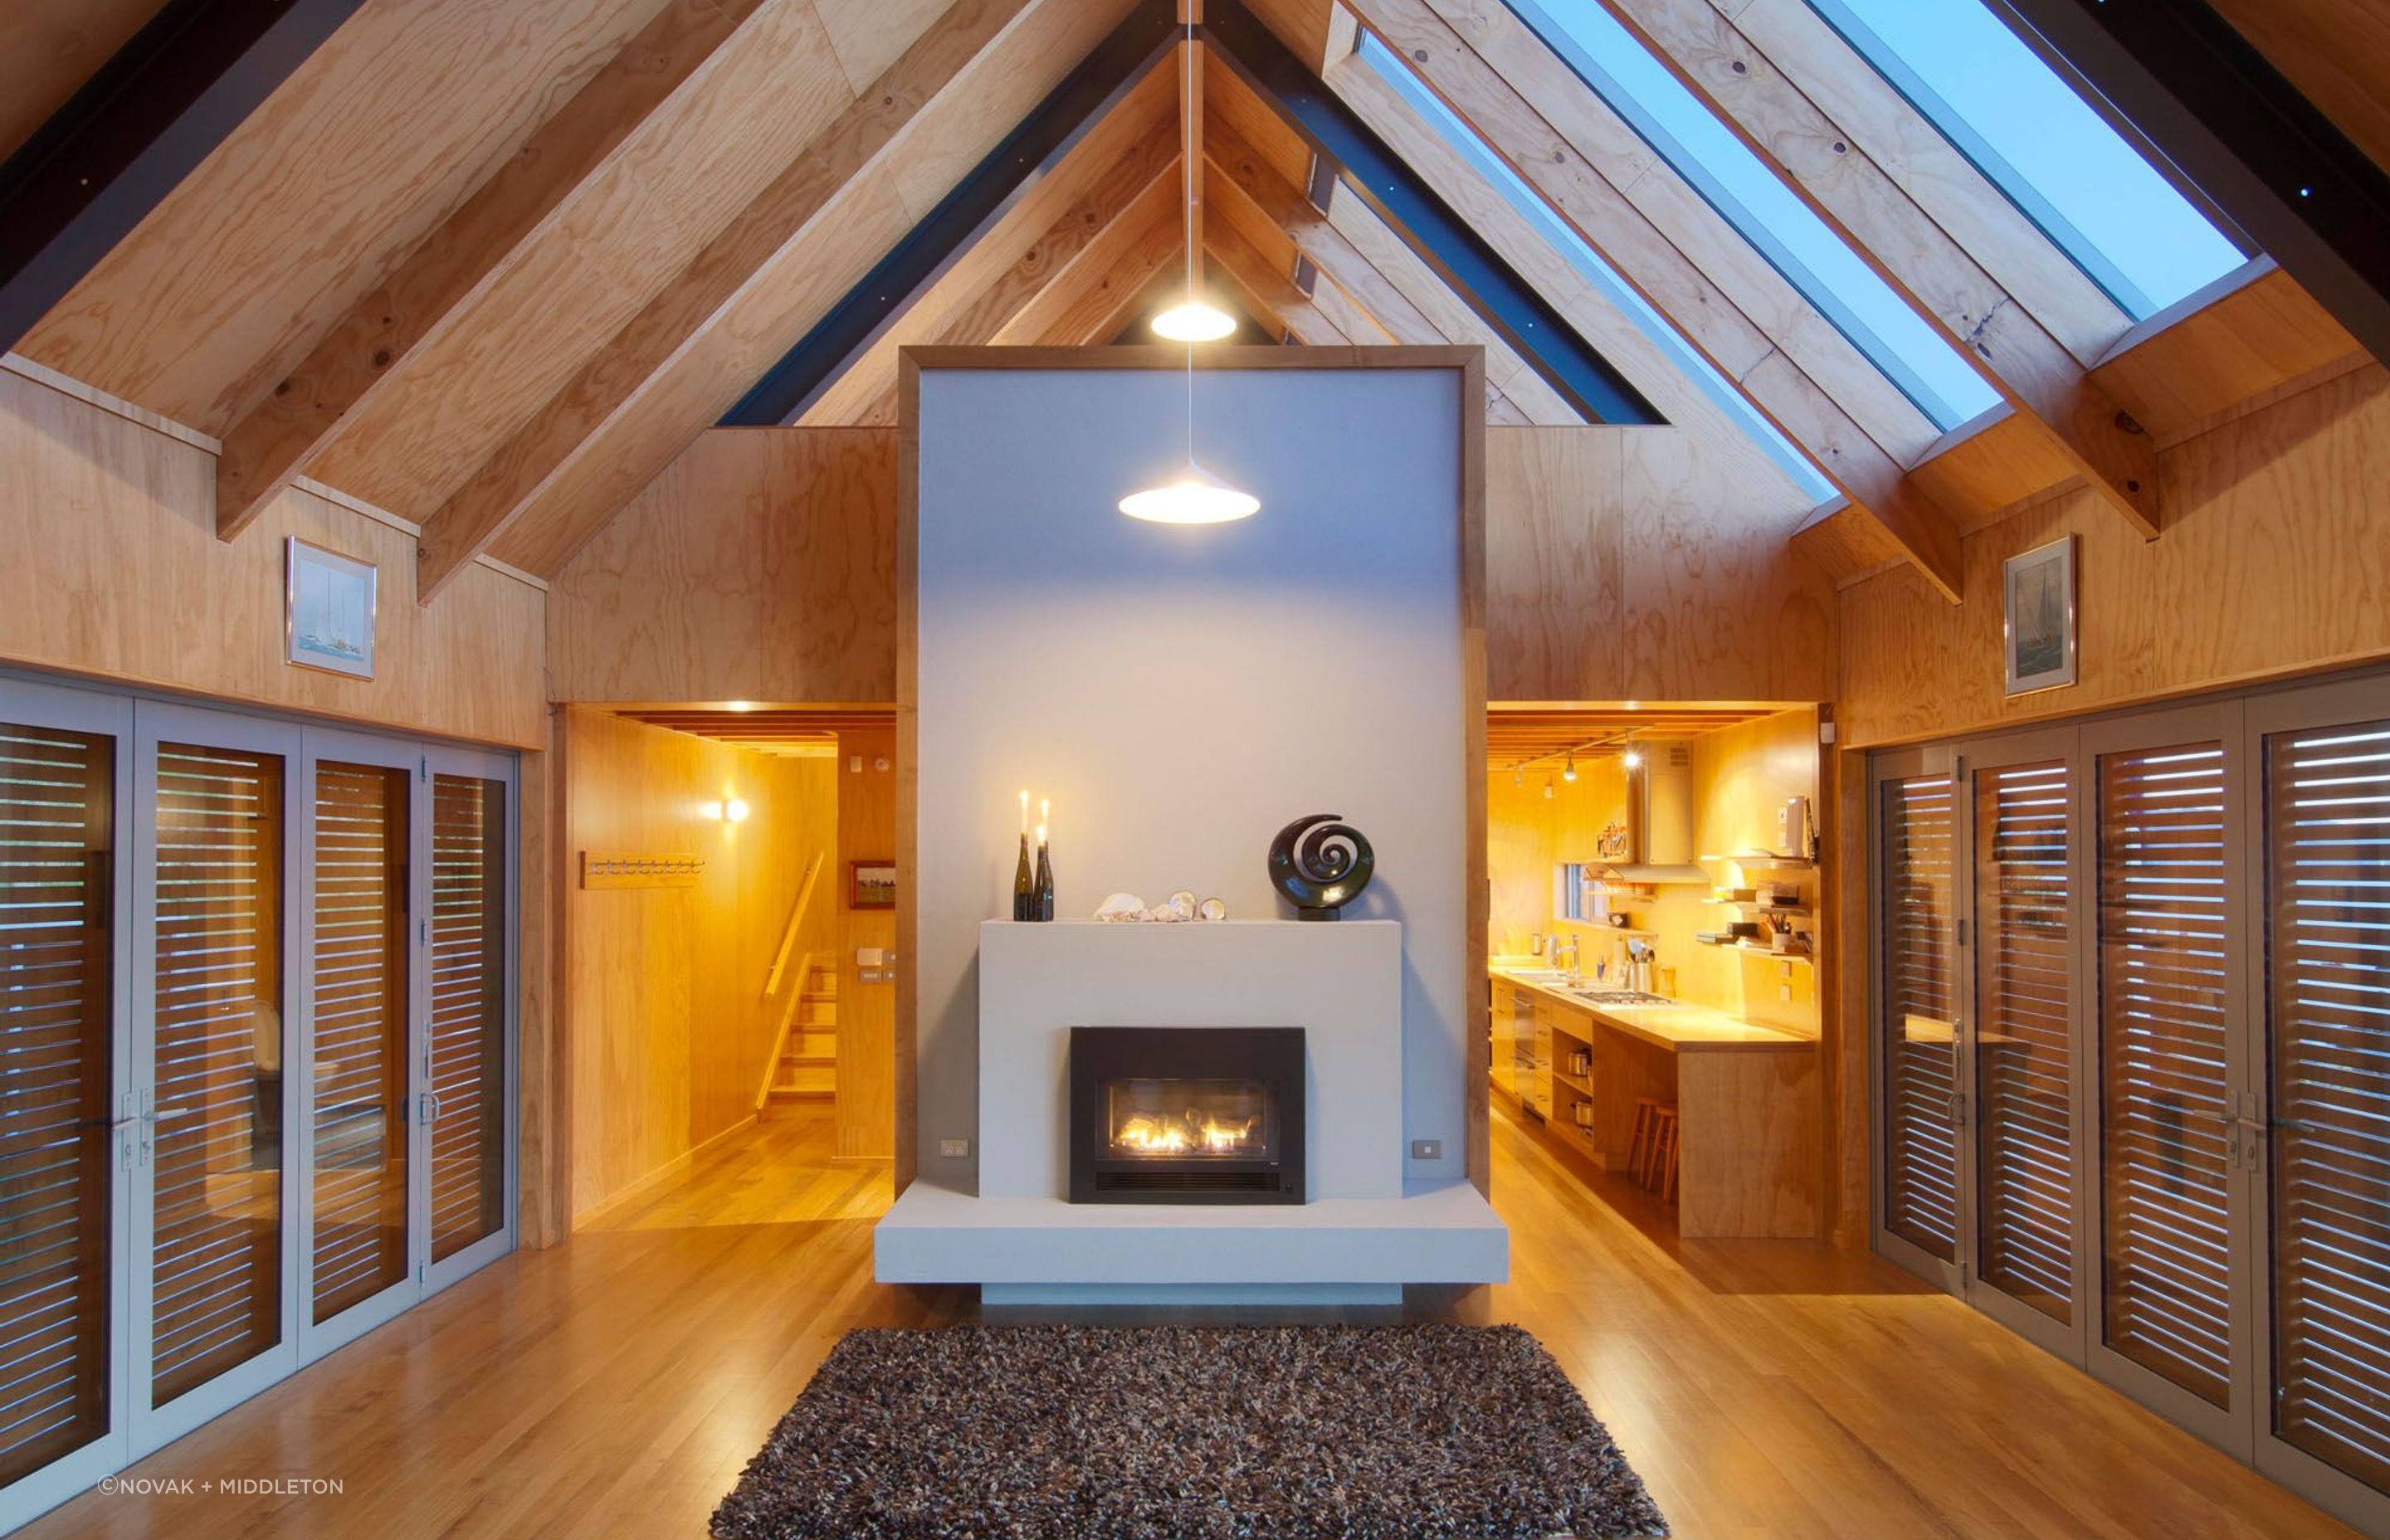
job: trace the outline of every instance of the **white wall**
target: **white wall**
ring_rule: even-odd
[[[1224,899],[1240,919],[1279,914],[1264,859],[1275,831],[1301,815],[1339,812],[1372,840],[1377,880],[1347,915],[1405,923],[1403,1068],[1406,1138],[1441,1138],[1442,1160],[1407,1164],[1414,1178],[1465,1175],[1465,798],[1460,619],[1460,379],[1451,370],[1257,370],[1197,374],[1198,454],[1207,467],[1263,499],[1261,514],[1236,525],[1184,529],[1143,524],[1116,513],[1121,494],[1162,479],[1185,456],[1183,377],[1171,372],[957,370],[921,375],[918,547],[919,1170],[927,1179],[970,1187],[974,1162],[938,1156],[940,1139],[978,1136],[975,956],[979,923],[1009,913],[1020,787],[1054,799],[1058,915],[1085,918],[1115,889],[1155,900],[1180,887]]]

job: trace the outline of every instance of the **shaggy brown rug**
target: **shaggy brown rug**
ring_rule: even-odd
[[[1516,1327],[1420,1326],[1118,1328],[1038,1327],[854,1331],[842,1338],[712,1520],[713,1534],[726,1540],[1532,1540],[1667,1534],[1666,1524],[1637,1477],[1555,1362],[1530,1335]]]

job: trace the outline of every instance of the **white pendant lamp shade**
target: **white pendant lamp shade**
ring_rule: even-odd
[[[1259,510],[1258,499],[1220,481],[1190,460],[1171,481],[1124,496],[1117,505],[1121,513],[1150,522],[1192,525],[1227,523],[1249,517]]]
[[[1237,323],[1227,314],[1191,296],[1186,302],[1164,310],[1154,316],[1150,326],[1155,333],[1170,340],[1190,342],[1215,340],[1232,334]]]

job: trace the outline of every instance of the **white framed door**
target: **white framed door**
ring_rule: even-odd
[[[1971,1198],[1963,1163],[1962,972],[1960,958],[1960,876],[1964,856],[1956,758],[1947,748],[1879,754],[1871,759],[1869,850],[1875,879],[1876,922],[1871,928],[1872,1139],[1875,1150],[1875,1243],[1879,1251],[1953,1293],[1964,1293]]]
[[[2085,985],[2081,945],[2088,918],[2085,798],[2072,728],[2057,728],[1968,741],[1958,748],[1957,814],[1960,841],[1961,1180],[1967,1190],[1966,1293],[1974,1306],[2068,1362],[2083,1362],[2091,1271],[2084,1102],[2088,1079],[2079,1021]]]
[[[120,903],[132,865],[133,712],[131,700],[0,678],[0,1531],[22,1522],[125,1464],[129,1447],[129,1199],[137,1138],[131,1067],[131,936]]]
[[[300,1043],[303,1108],[295,1187],[302,1212],[298,1296],[301,1362],[311,1362],[397,1315],[420,1298],[425,1245],[418,1213],[424,1139],[417,1117],[424,963],[418,921],[427,911],[429,849],[420,747],[404,741],[310,727],[302,733],[303,795],[298,801],[305,879],[297,908],[299,953],[304,967]]]
[[[2242,702],[2229,700],[2086,725],[2081,733],[2094,835],[2090,936],[2092,975],[2086,1016],[2098,1090],[2088,1102],[2092,1237],[2099,1266],[2085,1367],[2157,1411],[2245,1460],[2252,1455],[2250,1406],[2256,1381],[2252,1295],[2257,1231],[2239,1121],[2253,1085],[2253,1036],[2243,993],[2253,958],[2246,840],[2251,798],[2241,743]]]
[[[2237,1128],[2264,1246],[2254,1269],[2251,1317],[2261,1348],[2261,1380],[2251,1400],[2255,1462],[2263,1472],[2371,1533],[2390,1534],[2390,680],[2375,677],[2257,698],[2246,707],[2245,741],[2257,809],[2249,869],[2263,905],[2265,969],[2250,971],[2246,1010],[2257,1029],[2256,1071]]]
[[[426,1243],[424,1290],[434,1292],[512,1250],[516,1230],[516,1091],[519,1076],[513,1010],[517,996],[515,851],[519,848],[516,781],[512,757],[458,748],[434,748],[423,759],[429,876],[423,935],[425,1010],[418,1064],[424,1143],[418,1221]]]
[[[131,1057],[138,1132],[130,1202],[131,1457],[143,1456],[286,1376],[297,1365],[298,1206],[290,1190],[302,1106],[290,1061],[301,972],[288,921],[302,862],[288,803],[298,789],[298,728],[252,717],[144,700],[135,703],[132,990],[136,1021]]]

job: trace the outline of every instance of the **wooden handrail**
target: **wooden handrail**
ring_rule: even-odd
[[[767,997],[776,994],[799,932],[800,926],[813,895],[824,859],[823,853],[817,852],[808,862],[783,935],[764,987],[764,993]],[[803,976],[802,969],[799,974],[801,994]]]
[[[761,1112],[768,1101],[790,1033],[805,994],[803,982],[809,976],[816,952],[809,950],[800,956],[797,976],[801,983],[792,992],[781,1017],[773,1045],[764,1065],[762,1080],[754,1103],[756,1110]]]

